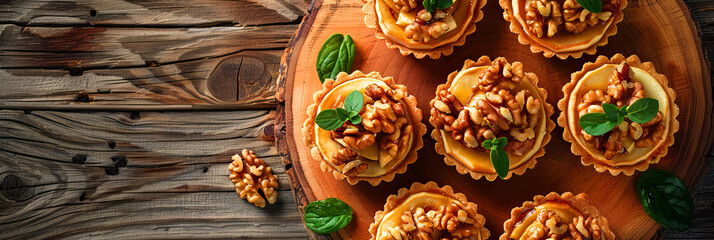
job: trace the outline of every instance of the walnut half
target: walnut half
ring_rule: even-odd
[[[252,204],[258,207],[265,207],[266,201],[271,204],[275,203],[277,199],[277,190],[278,186],[277,177],[272,172],[272,168],[266,165],[264,161],[256,156],[252,150],[244,149],[240,155],[237,154],[232,157],[233,162],[228,167],[230,173],[229,177],[236,187],[236,191],[242,199],[246,199]],[[258,192],[262,190],[262,195]]]

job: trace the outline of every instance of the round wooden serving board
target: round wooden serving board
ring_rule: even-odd
[[[441,185],[451,185],[455,191],[465,193],[469,200],[478,204],[479,212],[486,217],[486,227],[491,231],[492,239],[497,239],[503,231],[503,223],[509,216],[511,209],[540,194],[544,195],[552,191],[559,192],[588,193],[591,202],[610,220],[610,226],[620,239],[648,239],[655,235],[660,226],[646,215],[635,194],[634,182],[639,174],[612,176],[608,173],[599,173],[591,166],[583,166],[578,158],[570,152],[570,144],[562,139],[562,128],[556,126],[544,157],[539,158],[536,167],[506,181],[473,180],[470,176],[458,174],[454,167],[446,165],[434,149],[434,141],[429,137],[432,127],[428,124],[429,102],[434,96],[437,85],[445,82],[448,74],[461,68],[466,58],[475,60],[484,54],[494,58],[502,56],[511,61],[522,61],[526,71],[536,73],[540,80],[539,85],[548,91],[548,101],[557,111],[551,118],[554,122],[559,114],[556,103],[563,97],[562,86],[570,80],[570,74],[581,69],[584,62],[593,61],[597,56],[586,55],[579,59],[546,58],[541,54],[531,53],[528,47],[518,43],[516,34],[510,32],[497,1],[490,0],[483,9],[484,19],[476,24],[476,32],[466,38],[466,45],[455,48],[454,53],[436,60],[403,56],[396,50],[388,49],[383,40],[375,39],[374,30],[365,27],[361,0],[316,0],[309,15],[305,17],[283,57],[278,98],[285,103],[276,122],[278,148],[285,158],[294,193],[299,205],[303,206],[312,201],[333,197],[341,198],[355,210],[352,223],[331,236],[337,238],[369,239],[368,229],[375,212],[382,209],[387,197],[414,182],[434,181]],[[315,67],[316,57],[324,39],[335,33],[350,34],[358,47],[353,69],[365,72],[378,71],[384,76],[391,76],[408,87],[409,93],[416,96],[424,117],[423,121],[429,128],[417,162],[409,166],[405,174],[397,175],[393,182],[383,182],[375,188],[364,181],[354,186],[344,181],[335,180],[332,174],[321,171],[319,162],[310,158],[300,130],[306,117],[306,108],[313,103],[313,93],[322,88]],[[701,47],[696,28],[685,5],[679,1],[643,1],[631,0],[625,11],[625,19],[618,25],[619,33],[610,38],[608,46],[598,48],[598,54],[610,57],[616,53],[627,55],[637,54],[643,61],[652,61],[658,72],[667,76],[671,87],[677,91],[676,102],[680,108],[680,130],[675,134],[676,142],[669,150],[669,154],[651,167],[668,170],[680,177],[691,189],[697,182],[706,165],[704,158],[712,142],[712,99],[710,75]]]

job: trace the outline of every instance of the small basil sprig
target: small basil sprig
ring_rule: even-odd
[[[502,138],[491,139],[483,141],[481,145],[485,148],[490,150],[490,157],[492,164],[498,175],[502,180],[507,176],[509,168],[509,159],[507,154],[504,149],[507,144],[507,139],[504,137],[500,137]]]
[[[315,123],[322,129],[330,131],[334,130],[342,126],[348,119],[353,124],[358,124],[362,122],[359,113],[363,106],[364,99],[362,93],[358,90],[354,90],[344,99],[344,108],[337,107],[336,109],[328,109],[320,111],[315,118]]]
[[[336,198],[329,198],[324,200],[311,202],[304,208],[304,219],[307,227],[318,234],[328,234],[343,228],[350,223],[352,219],[353,209],[346,203]]]
[[[354,61],[356,49],[355,44],[350,36],[337,33],[329,37],[323,44],[318,54],[316,65],[318,75],[321,82],[328,78],[334,79],[339,72],[349,72],[351,69]]]
[[[602,9],[602,4],[603,6],[602,0],[576,0],[576,2],[584,8],[593,13],[601,13]]]
[[[449,7],[453,4],[453,0],[424,0],[423,3],[425,9],[429,12],[433,12],[438,9],[445,9]]]
[[[636,182],[636,191],[640,201],[646,213],[654,220],[668,230],[679,231],[687,230],[692,225],[693,209],[693,200],[689,192],[683,182],[674,175],[666,171],[657,169],[649,169],[640,175]]]
[[[641,123],[645,123],[651,120],[656,116],[659,109],[659,105],[658,100],[650,98],[642,98],[635,101],[631,106],[624,106],[618,109],[616,105],[607,103],[603,103],[602,106],[604,113],[589,113],[582,116],[579,120],[580,127],[588,134],[594,136],[599,136],[604,134],[611,130],[622,122],[626,117],[634,122]]]

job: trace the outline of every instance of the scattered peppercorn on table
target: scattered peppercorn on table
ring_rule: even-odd
[[[548,152],[570,151],[562,136],[562,127],[553,129],[551,142],[535,168],[507,180],[476,180],[458,173],[435,153],[429,122],[429,103],[438,84],[446,83],[447,74],[460,69],[467,57],[476,61],[481,54],[523,62],[528,72],[538,73],[539,87],[563,84],[547,76],[561,75],[566,78],[596,56],[584,55],[577,61],[544,58],[545,52],[532,53],[528,45],[520,45],[517,34],[511,33],[498,1],[473,1],[482,12],[473,29],[461,29],[469,35],[444,48],[439,54],[413,53],[404,57],[399,49],[391,49],[367,27],[361,17],[355,22],[346,22],[352,11],[363,13],[361,0],[340,1],[341,7],[330,10],[335,1],[206,1],[190,0],[168,1],[38,1],[0,2],[0,110],[0,239],[115,238],[243,238],[286,239],[325,238],[305,228],[300,207],[316,198],[311,191],[300,191],[301,178],[309,174],[330,177],[319,183],[328,188],[337,186],[361,193],[377,192],[381,198],[363,198],[361,202],[346,201],[356,213],[347,228],[369,235],[376,211],[383,211],[388,195],[397,195],[400,189],[441,179],[426,172],[453,174],[460,182],[435,182],[442,188],[450,184],[454,193],[463,193],[478,206],[478,226],[488,228],[492,240],[500,236],[509,213],[487,208],[491,203],[528,190],[514,182],[529,179],[556,158]],[[287,146],[285,108],[293,106],[279,77],[281,59],[292,36],[306,35],[309,29],[298,24],[313,9],[305,20],[315,26],[326,16],[350,29],[357,55],[352,70],[362,70],[366,75],[379,64],[401,70],[381,73],[408,87],[409,95],[416,96],[423,115],[422,122],[429,127],[417,159],[406,172],[374,187],[364,181],[353,186],[322,171],[297,172],[301,166]],[[662,24],[654,21],[641,28],[632,25],[647,17],[636,12],[652,11],[663,19],[692,17],[700,26],[703,50],[714,51],[714,3],[707,0],[686,0],[690,12],[680,1],[664,4],[629,0],[617,34],[609,38],[610,45],[597,47],[597,55],[637,54],[645,61],[654,62],[660,73],[687,75],[678,63],[663,61],[641,49],[675,52],[679,49],[655,49],[662,40],[648,35]],[[693,227],[684,233],[662,232],[656,235],[669,239],[710,238],[714,233],[710,227],[714,221],[714,186],[714,167],[707,168],[714,154],[704,152],[712,142],[701,142],[681,132],[693,132],[686,124],[692,119],[713,119],[711,99],[703,106],[692,106],[683,93],[692,93],[693,98],[711,97],[711,83],[707,90],[686,85],[673,85],[681,110],[706,109],[681,119],[675,147],[668,156],[691,151],[706,156],[694,166],[659,162],[676,170],[698,168],[704,177],[686,183],[694,196],[695,210]],[[252,201],[264,209],[240,198],[235,185],[241,173],[250,175],[269,193],[263,203],[252,194]],[[441,76],[433,80],[433,86],[415,85],[404,76],[430,74]],[[564,174],[554,171],[552,177],[537,180],[556,187],[536,195],[563,190],[556,179]],[[490,193],[492,199],[483,199],[472,191],[491,184],[504,190]],[[607,198],[622,197],[589,194],[590,203],[604,211],[613,207],[599,204]],[[644,46],[628,49],[612,48],[628,44],[625,35],[635,35]],[[580,179],[583,189],[609,187],[606,183]],[[575,161],[579,171],[596,173],[592,167],[583,167],[573,154],[561,157]],[[563,93],[549,90],[547,102],[555,106]],[[668,34],[698,36],[694,28],[682,28]],[[511,210],[534,198],[507,199]],[[395,59],[390,63],[369,61],[387,57]],[[618,216],[607,216],[611,230]],[[309,106],[313,93],[301,96]],[[599,173],[612,179],[632,178]],[[650,29],[646,31],[624,32],[628,29]],[[286,59],[299,53],[288,50]],[[304,79],[312,85],[320,79]],[[459,27],[467,21],[456,19]],[[709,80],[709,72],[699,73]],[[379,207],[358,208],[366,204]],[[549,119],[556,121],[558,111]],[[344,200],[349,196],[334,195]]]

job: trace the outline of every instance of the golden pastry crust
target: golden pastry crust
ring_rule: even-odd
[[[371,240],[375,240],[378,233],[379,226],[387,213],[399,206],[399,204],[412,195],[423,192],[439,193],[447,197],[454,199],[462,204],[462,209],[468,213],[470,217],[474,218],[474,225],[479,226],[481,239],[488,239],[490,235],[490,231],[485,226],[485,217],[477,212],[477,206],[474,202],[469,202],[464,194],[454,192],[451,186],[447,185],[439,187],[437,183],[431,181],[424,184],[417,182],[413,183],[409,189],[405,188],[399,189],[397,195],[392,194],[388,197],[383,210],[377,211],[374,217],[375,221],[370,226],[369,231],[371,235]]]
[[[432,59],[439,59],[442,55],[447,56],[453,53],[453,48],[456,46],[461,46],[465,44],[465,38],[476,30],[476,26],[475,23],[479,22],[483,17],[482,7],[486,4],[487,0],[471,0],[475,8],[470,22],[466,23],[458,23],[467,25],[464,31],[455,42],[450,43],[430,49],[413,49],[392,40],[384,33],[380,26],[378,17],[376,11],[376,0],[363,0],[364,4],[362,10],[366,15],[364,21],[367,27],[375,30],[375,38],[385,40],[387,48],[392,49],[398,49],[403,56],[407,56],[412,53],[416,58],[421,59],[428,56]]]
[[[538,90],[538,94],[542,97],[544,104],[546,124],[546,133],[543,137],[541,146],[532,146],[540,148],[530,159],[517,166],[510,168],[506,179],[511,178],[513,174],[522,175],[526,170],[534,168],[537,162],[537,158],[543,156],[545,152],[543,147],[552,139],[550,134],[555,127],[555,123],[549,118],[554,112],[554,107],[545,101],[547,98],[547,91],[543,88],[538,88],[538,78],[534,73],[526,72],[526,79],[532,83]],[[436,140],[435,147],[436,152],[444,156],[444,161],[447,165],[456,167],[457,172],[461,174],[469,174],[473,179],[477,180],[484,176],[489,181],[493,181],[498,177],[498,173],[486,173],[474,170],[464,164],[447,153],[445,148],[444,141],[440,133],[440,129],[437,129],[433,122],[429,121],[435,128],[431,133],[431,137]],[[489,66],[492,62],[488,56],[482,56],[475,62],[471,60],[466,60],[461,71],[474,67],[483,66]],[[441,86],[451,86],[455,78],[459,71],[456,71],[449,74],[447,82],[437,87],[437,95]],[[436,100],[435,98],[432,102]]]
[[[571,207],[587,217],[597,218],[601,228],[604,238],[610,240],[615,238],[615,234],[610,229],[607,219],[599,213],[598,209],[588,203],[587,195],[585,193],[581,193],[576,196],[569,192],[566,192],[561,195],[555,192],[551,192],[545,196],[539,195],[535,196],[532,201],[525,201],[521,207],[512,208],[511,212],[511,216],[508,220],[504,222],[504,233],[500,236],[499,240],[509,240],[518,220],[522,215],[525,212],[535,208],[535,207],[547,202],[552,201],[568,203]]]
[[[593,165],[597,172],[609,171],[611,175],[615,176],[623,173],[628,176],[633,175],[635,171],[644,171],[652,164],[658,163],[660,158],[664,156],[668,153],[668,147],[674,144],[674,135],[679,129],[679,123],[676,119],[679,113],[679,108],[675,103],[676,93],[668,84],[668,79],[663,75],[656,72],[654,65],[650,62],[644,62],[643,64],[637,55],[633,55],[626,58],[621,54],[616,54],[610,60],[605,56],[599,56],[595,62],[589,62],[584,64],[582,70],[575,72],[571,74],[571,82],[563,86],[564,98],[557,103],[560,110],[560,114],[557,120],[559,126],[564,128],[563,136],[564,140],[571,143],[571,149],[572,153],[581,157],[581,163],[586,166]],[[671,109],[668,115],[670,119],[669,130],[664,140],[660,142],[656,149],[643,159],[632,165],[625,165],[613,166],[594,157],[589,154],[586,149],[575,140],[577,132],[569,128],[567,112],[569,97],[580,79],[587,73],[596,69],[606,64],[619,64],[625,62],[632,67],[637,67],[647,72],[660,84],[667,94],[670,102]]]
[[[414,141],[409,152],[400,163],[389,169],[387,173],[378,177],[355,177],[347,176],[330,165],[320,151],[316,143],[316,139],[314,130],[316,126],[314,121],[317,114],[318,106],[324,98],[331,90],[339,85],[351,80],[362,78],[369,78],[383,81],[387,85],[393,89],[405,87],[395,83],[393,77],[387,77],[383,78],[378,72],[373,72],[365,74],[360,71],[356,71],[351,74],[342,72],[337,75],[336,80],[326,79],[323,85],[323,89],[317,92],[313,95],[314,103],[307,108],[307,113],[308,117],[305,121],[301,130],[303,136],[303,140],[309,151],[312,158],[319,161],[322,171],[327,172],[332,172],[333,176],[338,180],[342,180],[346,178],[350,185],[354,185],[361,181],[365,181],[374,186],[378,185],[382,181],[389,182],[393,180],[396,174],[400,174],[405,172],[408,165],[415,162],[417,158],[417,151],[423,147],[423,142],[422,137],[426,132],[426,125],[421,122],[422,118],[422,114],[421,110],[417,108],[417,99],[412,95],[408,95],[402,99],[409,114],[410,122],[413,126],[413,131]]]
[[[518,35],[518,42],[524,45],[528,45],[532,53],[538,53],[542,52],[545,57],[549,58],[556,56],[561,59],[566,59],[569,57],[576,59],[581,58],[584,53],[590,55],[595,55],[597,51],[597,47],[608,45],[608,38],[616,34],[617,32],[617,24],[623,20],[624,16],[623,11],[626,7],[628,3],[627,0],[620,0],[618,11],[617,13],[613,13],[614,17],[613,21],[610,26],[606,29],[601,38],[601,39],[585,49],[581,50],[565,52],[556,52],[530,39],[523,26],[515,19],[512,7],[512,0],[499,0],[499,4],[504,11],[503,15],[504,19],[510,23],[509,26],[510,31]]]

